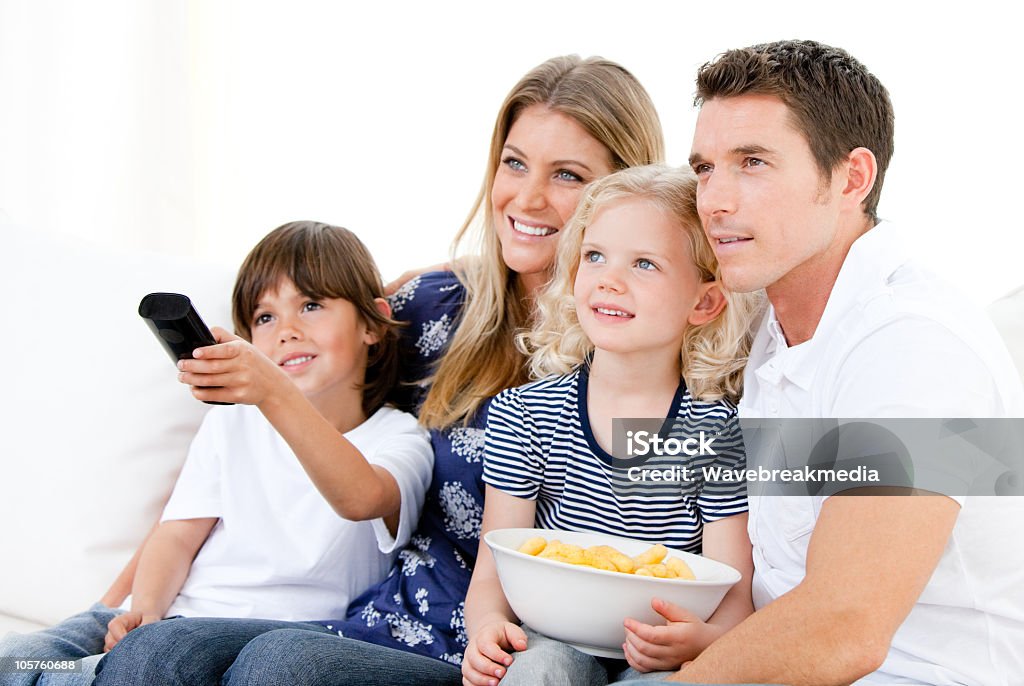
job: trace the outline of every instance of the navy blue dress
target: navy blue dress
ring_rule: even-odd
[[[482,464],[486,407],[465,427],[460,424],[430,434],[435,454],[432,483],[427,492],[420,520],[409,544],[399,554],[387,578],[354,600],[344,620],[320,622],[343,636],[424,655],[460,665],[467,642],[464,619],[464,602],[476,557],[483,509]],[[426,386],[414,383],[430,375],[456,326],[466,295],[463,285],[449,272],[432,272],[410,281],[390,299],[395,319],[409,324],[402,331],[401,347],[403,383],[398,400],[403,409],[416,410],[425,396]]]

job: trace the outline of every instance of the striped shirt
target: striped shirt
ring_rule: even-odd
[[[484,482],[513,496],[536,501],[535,527],[606,533],[634,538],[699,553],[703,523],[746,512],[746,482],[706,481],[704,468],[746,469],[735,405],[727,401],[706,402],[692,397],[681,380],[666,419],[654,421],[663,436],[698,437],[702,431],[713,448],[703,455],[662,455],[652,458],[617,458],[600,447],[591,430],[587,407],[588,367],[584,364],[568,375],[544,379],[501,392],[491,403],[485,434]],[[641,480],[644,468],[675,477],[668,480]]]

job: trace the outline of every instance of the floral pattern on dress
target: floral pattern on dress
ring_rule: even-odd
[[[392,636],[405,645],[412,647],[422,644],[431,645],[434,641],[431,625],[424,624],[404,614],[390,613],[385,616],[385,620],[390,627]]]
[[[466,490],[460,483],[446,482],[441,489],[439,496],[445,515],[444,523],[446,531],[460,539],[479,538],[482,519],[482,507]]]
[[[392,295],[388,299],[393,315],[400,314],[407,304],[415,299],[416,292],[420,285],[423,276],[417,276],[405,283]]]
[[[482,463],[484,448],[485,431],[477,428],[460,426],[451,429],[447,432],[452,446],[453,453],[464,458],[468,463]]]
[[[402,564],[402,572],[404,576],[409,577],[414,575],[418,567],[423,566],[431,568],[435,565],[435,559],[428,551],[431,541],[430,537],[420,536],[413,536],[409,546],[404,549],[399,553],[398,557]],[[401,594],[399,593],[397,598],[401,599]]]
[[[452,319],[446,314],[437,319],[429,321],[422,325],[421,334],[415,345],[422,355],[426,356],[438,351],[446,345],[452,326]]]

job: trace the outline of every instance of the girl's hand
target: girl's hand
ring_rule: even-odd
[[[284,371],[274,362],[248,342],[219,327],[211,329],[218,344],[197,349],[194,353],[195,359],[178,361],[179,381],[190,386],[193,396],[200,400],[258,405],[279,389],[289,387],[292,383]]]
[[[625,619],[626,639],[623,647],[628,664],[639,672],[678,670],[683,663],[694,659],[702,650],[725,631],[721,628],[704,622],[685,609],[655,597],[652,601],[652,608],[669,622],[665,626],[653,626],[630,619]]]
[[[527,649],[527,638],[521,627],[511,622],[494,622],[483,626],[469,642],[462,662],[463,684],[467,686],[496,686],[514,659],[506,650],[521,651]]]

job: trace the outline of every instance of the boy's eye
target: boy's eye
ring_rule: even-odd
[[[303,312],[307,312],[322,309],[323,306],[317,302],[312,301],[304,304],[303,307]]]
[[[263,313],[257,315],[254,319],[254,326],[259,326],[268,323],[272,320],[272,316],[267,313]]]
[[[584,253],[583,258],[584,262],[589,263],[599,263],[604,262],[604,256],[600,253],[596,251],[588,251]]]
[[[640,259],[636,261],[636,265],[639,269],[646,270],[656,270],[657,266],[649,260],[645,259]]]

